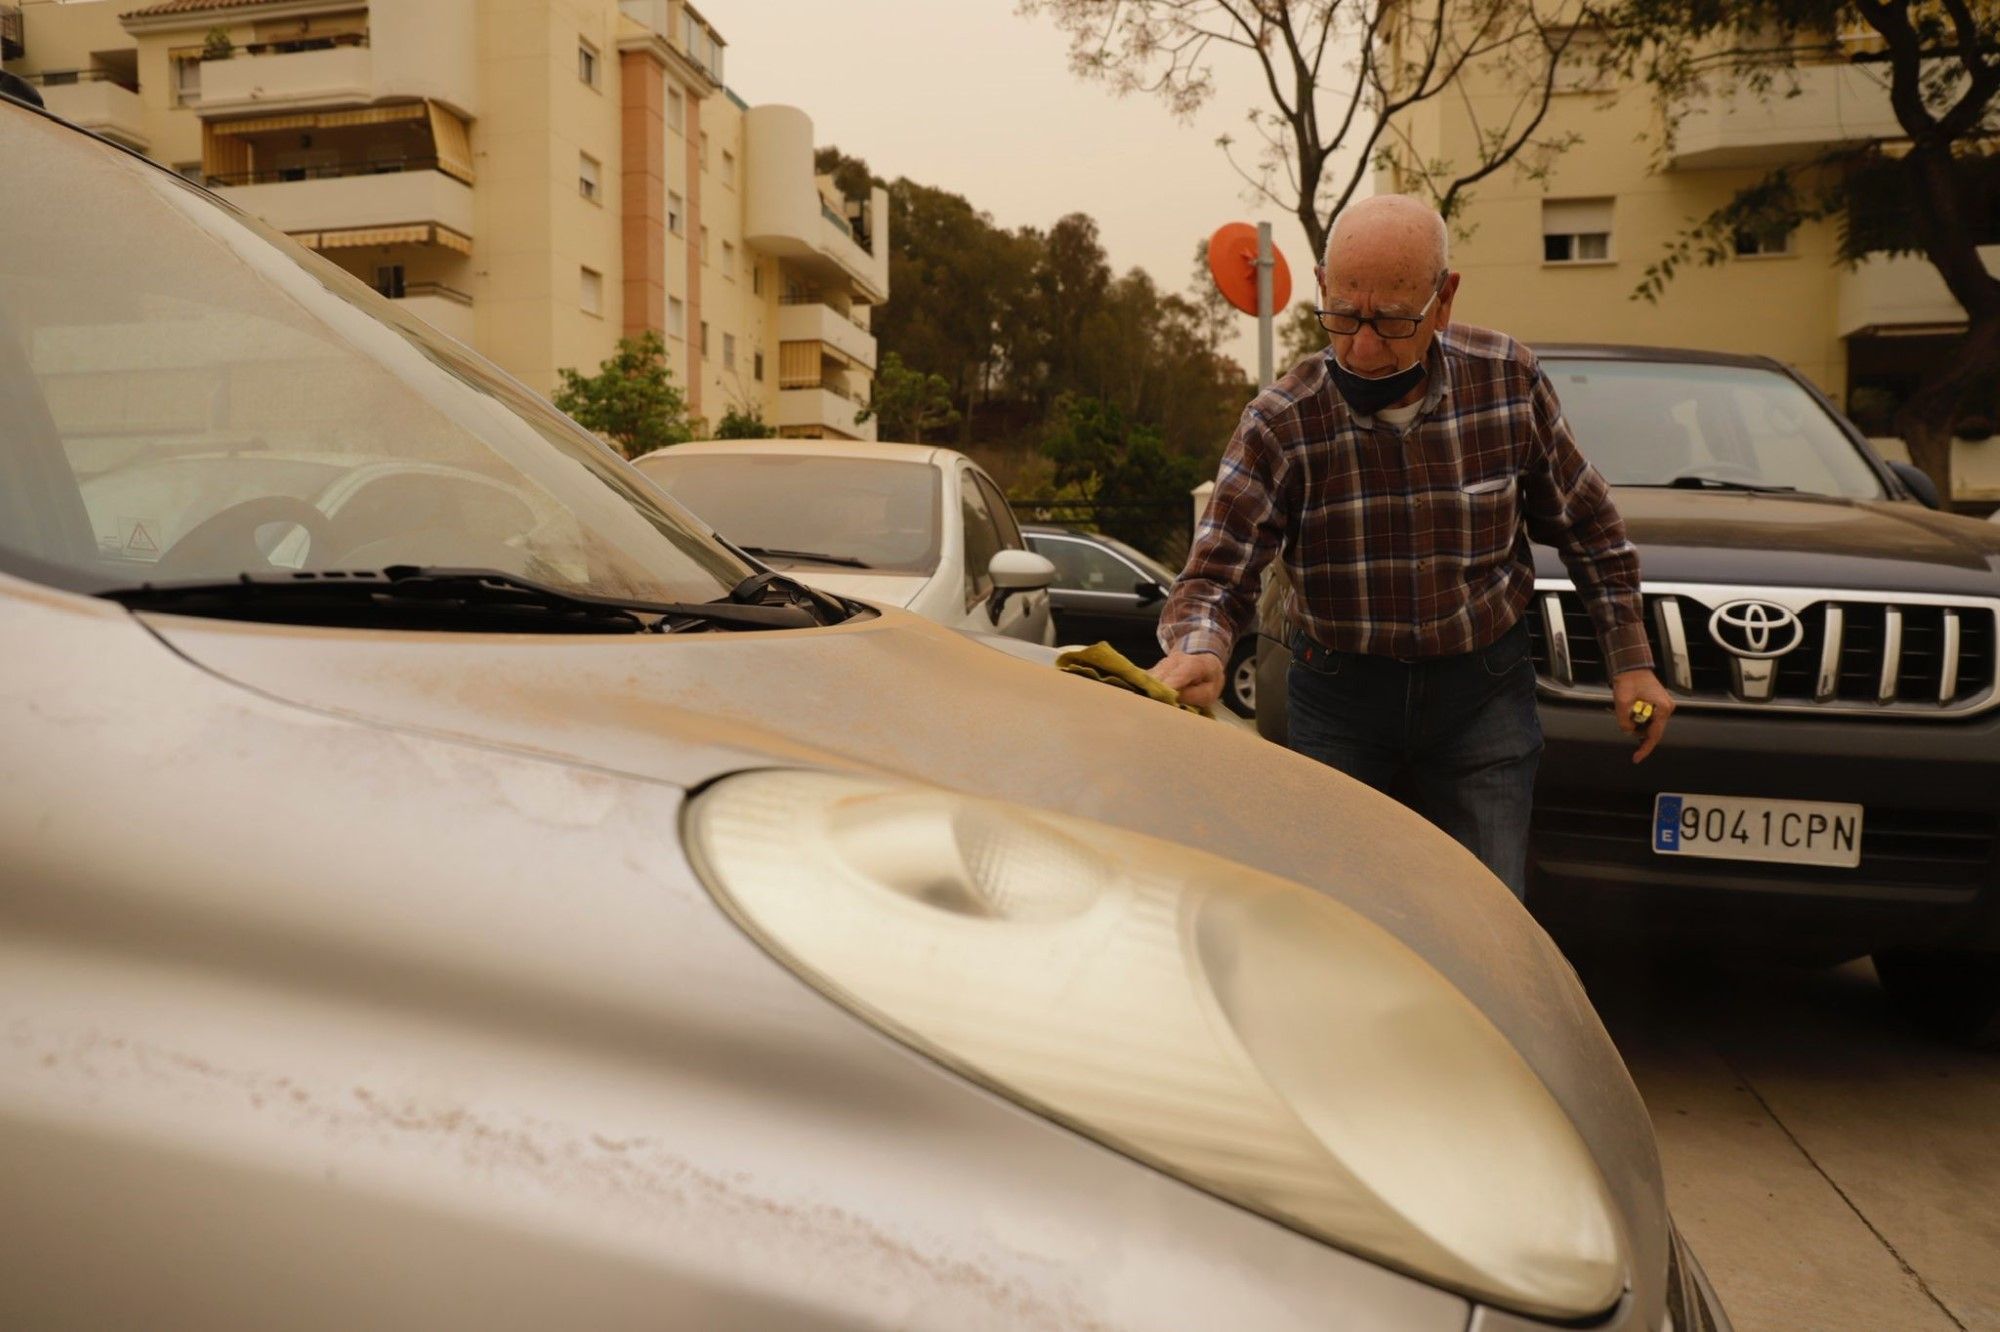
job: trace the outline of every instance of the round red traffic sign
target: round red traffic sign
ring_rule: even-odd
[[[1234,307],[1248,314],[1257,315],[1257,265],[1258,242],[1256,227],[1246,223],[1232,222],[1220,227],[1209,240],[1207,264],[1219,290]],[[1272,248],[1274,263],[1272,275],[1272,314],[1282,314],[1288,307],[1291,290],[1291,275],[1284,257],[1274,244]]]

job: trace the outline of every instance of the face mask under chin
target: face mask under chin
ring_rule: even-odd
[[[1403,369],[1382,377],[1370,377],[1357,374],[1342,364],[1338,356],[1329,348],[1327,358],[1336,387],[1354,414],[1372,417],[1406,396],[1421,383],[1425,375],[1425,367],[1421,360]]]

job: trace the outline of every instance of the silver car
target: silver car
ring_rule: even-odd
[[[748,562],[539,399],[369,291],[161,168],[0,100],[0,861],[0,1326],[1324,1329],[1710,1328],[1721,1318],[1668,1218],[1648,1115],[1570,969],[1510,896],[1455,845],[1385,799],[1246,735],[1010,656],[911,614],[838,600]],[[354,529],[322,476],[277,488],[266,462],[301,457],[368,468],[371,522]],[[403,522],[385,455],[412,463]],[[239,455],[242,471],[162,463]]]

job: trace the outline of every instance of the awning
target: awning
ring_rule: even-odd
[[[318,250],[406,244],[433,244],[470,255],[472,240],[453,229],[436,224],[424,223],[389,226],[291,233],[291,238],[308,248]]]
[[[425,103],[416,102],[336,111],[295,113],[235,121],[207,121],[215,133],[239,136],[264,133],[324,129],[425,120],[430,115]]]

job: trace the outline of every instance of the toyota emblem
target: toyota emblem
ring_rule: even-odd
[[[1785,607],[1767,601],[1739,600],[1720,605],[1710,617],[1709,633],[1722,648],[1738,657],[1761,660],[1777,658],[1794,650],[1804,639],[1804,627],[1797,615]]]

